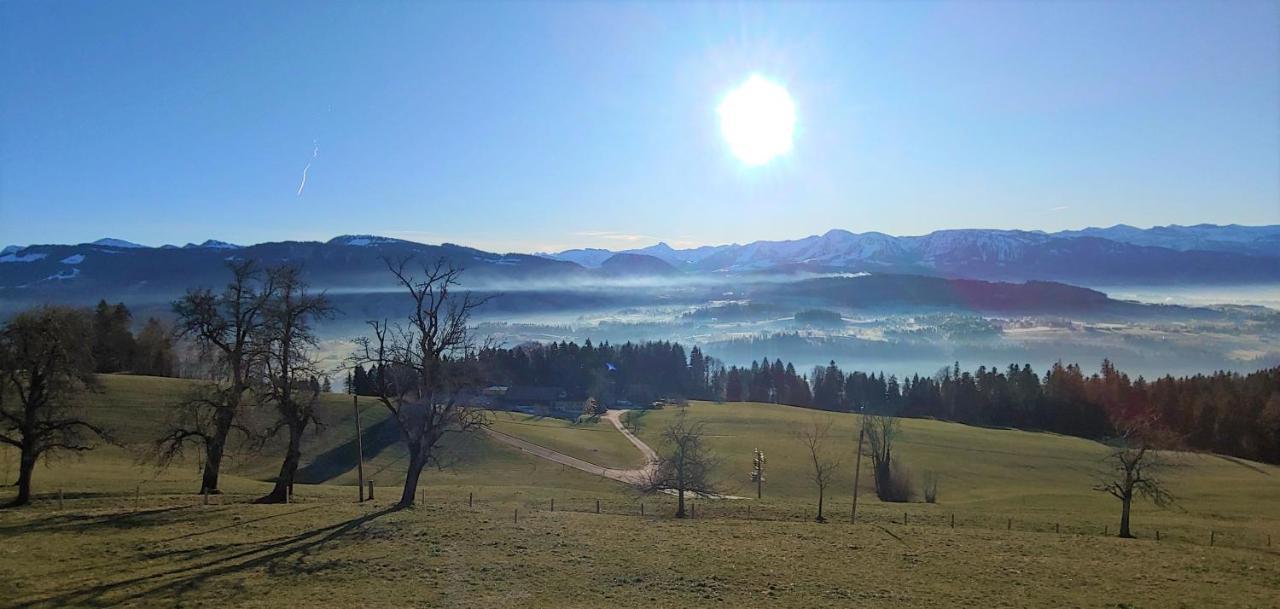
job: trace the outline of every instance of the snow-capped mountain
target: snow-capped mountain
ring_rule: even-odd
[[[838,229],[796,240],[766,241],[678,250],[664,243],[625,252],[641,253],[663,259],[682,270],[728,273],[795,269],[903,272],[958,277],[1013,280],[1046,279],[1088,283],[1127,282],[1180,282],[1265,281],[1280,280],[1280,226],[1254,227],[1200,225],[1195,227],[1160,227],[1145,230],[1128,227],[1049,233],[1034,231],[976,229],[942,230],[920,236],[898,237],[876,232],[856,233]],[[549,256],[573,261],[594,267],[609,256],[609,250],[575,250]],[[1110,238],[1093,232],[1115,235]]]
[[[112,238],[103,238],[92,242],[92,245],[108,246],[109,247],[133,249],[134,248],[147,248],[148,246],[143,245],[124,240]]]
[[[1061,231],[1052,235],[1062,237],[1091,236],[1137,245],[1162,247],[1184,251],[1196,250],[1229,252],[1273,256],[1280,252],[1280,226],[1243,226],[1235,224],[1225,226],[1202,224],[1190,226],[1170,225],[1142,229],[1127,225],[1119,224],[1105,228],[1092,227],[1075,231]]]

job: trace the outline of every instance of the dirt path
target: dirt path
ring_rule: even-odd
[[[602,417],[611,422],[646,458],[646,466],[634,469],[620,469],[604,467],[490,428],[485,428],[486,433],[492,438],[538,457],[586,472],[629,484],[635,484],[647,478],[656,466],[657,456],[655,451],[624,427],[620,418],[627,410],[610,410]]]

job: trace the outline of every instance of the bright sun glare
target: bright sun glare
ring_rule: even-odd
[[[795,106],[788,92],[780,85],[755,73],[742,84],[730,91],[723,99],[718,108],[721,131],[733,154],[749,166],[762,165],[791,150],[795,118]]]

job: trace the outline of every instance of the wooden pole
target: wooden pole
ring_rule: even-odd
[[[554,498],[551,498],[550,503],[550,511],[553,512],[555,511],[555,502]]]
[[[600,508],[600,501],[598,498],[596,501],[596,514],[600,514],[601,509]]]
[[[1055,533],[1060,533],[1060,523],[1055,523]]]
[[[950,519],[950,528],[954,529],[955,527],[955,517],[954,513],[952,513]]]
[[[1159,530],[1156,530],[1155,533],[1156,541],[1159,542],[1160,540],[1160,534]]]
[[[1211,531],[1210,545],[1213,546],[1215,545],[1216,531]]]
[[[903,521],[904,521],[903,524],[906,525],[908,524],[908,516],[907,512],[904,512],[903,515],[904,516]]]
[[[1007,530],[1011,530],[1011,523],[1012,521],[1010,517],[1007,522]]]
[[[643,501],[640,505],[640,515],[643,516],[645,515],[645,509]]]
[[[469,492],[468,502],[468,506],[471,507],[473,506],[473,492]]]
[[[513,514],[513,523],[519,524],[518,523],[518,508],[515,508]]]
[[[362,444],[362,435],[360,415],[360,411],[358,405],[358,398],[353,392],[353,407],[355,418],[357,453],[358,491],[358,501],[361,502],[365,501],[364,492],[363,453]]]
[[[860,428],[858,447],[855,463],[855,473],[853,493],[853,501],[851,511],[850,524],[856,523],[856,512],[858,499],[860,472],[860,463],[862,455],[863,444],[865,433],[865,415],[863,415]]]
[[[374,498],[374,482],[371,480],[367,481],[368,493],[367,500],[371,502]]]

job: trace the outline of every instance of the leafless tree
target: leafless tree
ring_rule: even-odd
[[[873,465],[873,476],[877,495],[880,500],[897,502],[908,501],[911,495],[910,484],[907,473],[894,460],[894,445],[899,429],[897,419],[887,415],[877,414],[863,414],[863,421],[867,445],[870,451]]]
[[[274,283],[250,260],[229,262],[232,280],[219,295],[206,288],[190,290],[172,305],[177,318],[175,331],[178,336],[192,339],[203,354],[213,360],[211,385],[197,390],[179,405],[165,435],[156,442],[154,455],[162,465],[181,455],[186,446],[192,443],[203,448],[205,458],[200,492],[219,493],[219,475],[231,430],[244,428],[239,423],[247,403],[245,397],[253,382],[253,370],[263,357],[257,338],[263,323],[265,302],[274,295]]]
[[[811,465],[813,469],[811,476],[819,494],[818,499],[816,522],[822,523],[826,521],[823,511],[824,505],[825,491],[832,482],[840,465],[840,460],[833,450],[831,436],[832,419],[828,417],[825,420],[814,418],[810,426],[799,432],[798,438],[808,451]]]
[[[278,414],[278,421],[266,434],[271,437],[281,430],[288,432],[288,446],[272,491],[257,501],[260,503],[279,503],[287,500],[301,459],[301,441],[308,426],[316,422],[316,407],[320,394],[319,373],[313,353],[318,343],[312,325],[314,321],[331,317],[334,310],[325,295],[311,293],[298,268],[286,265],[269,271],[275,290],[265,304],[260,344],[264,354],[261,371],[263,376],[262,400],[274,407]]]
[[[648,493],[675,491],[678,500],[676,518],[686,518],[685,501],[687,493],[704,496],[715,496],[723,494],[720,480],[715,477],[721,461],[705,442],[705,424],[701,421],[690,421],[686,412],[682,410],[662,432],[660,449],[657,463],[636,486],[641,492]]]
[[[16,314],[0,331],[0,442],[20,450],[19,463],[18,493],[11,506],[26,505],[30,500],[33,470],[38,459],[58,451],[84,452],[93,448],[88,439],[94,436],[104,437],[104,430],[79,416],[76,399],[80,393],[97,388],[90,341],[91,323],[84,312],[71,308],[46,306]]]
[[[1119,538],[1131,538],[1130,519],[1132,501],[1136,497],[1144,497],[1161,508],[1174,503],[1174,498],[1159,475],[1168,466],[1156,448],[1169,445],[1170,439],[1164,436],[1152,419],[1136,419],[1116,425],[1119,432],[1112,450],[1105,459],[1105,470],[1099,474],[1099,479],[1093,490],[1107,493],[1122,501]]]
[[[486,301],[466,292],[456,292],[461,272],[443,260],[420,266],[421,276],[410,269],[411,259],[385,261],[400,287],[406,290],[414,305],[405,323],[392,325],[385,321],[369,321],[372,336],[358,338],[356,351],[351,358],[351,365],[365,365],[370,369],[376,398],[395,418],[408,453],[408,467],[399,506],[408,507],[414,504],[422,470],[429,464],[442,465],[440,441],[448,434],[472,432],[489,423],[484,409],[468,407],[467,400],[482,381],[475,358],[477,348],[469,324],[472,313]]]

